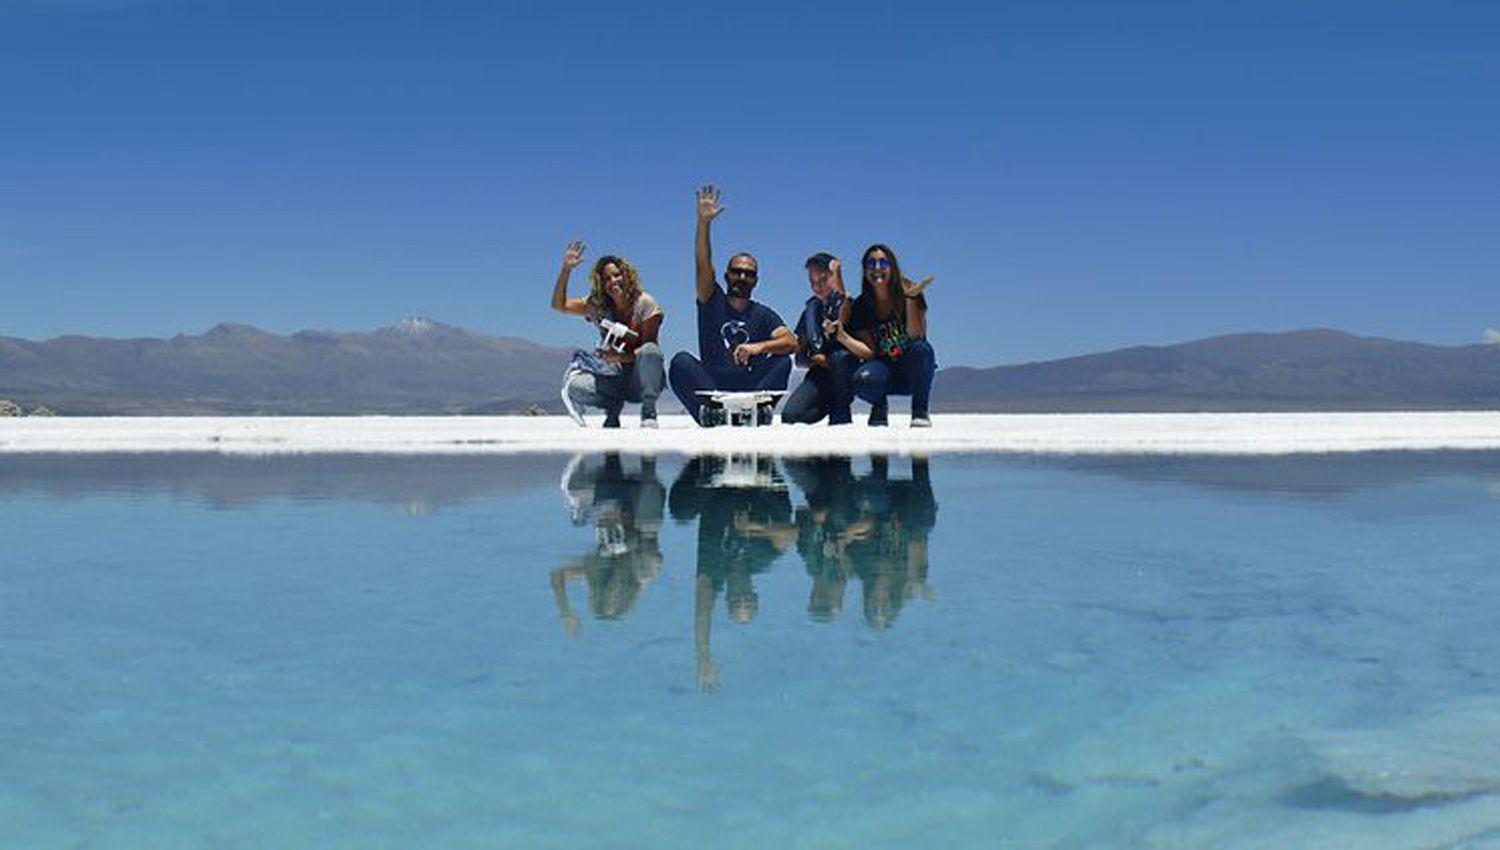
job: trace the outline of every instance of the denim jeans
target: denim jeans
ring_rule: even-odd
[[[899,361],[873,360],[866,362],[854,371],[853,386],[858,397],[871,404],[874,412],[884,412],[890,395],[910,395],[912,399],[912,415],[925,416],[929,413],[930,391],[936,368],[935,352],[927,339],[912,339]]]

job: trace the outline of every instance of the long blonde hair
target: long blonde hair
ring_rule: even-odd
[[[590,274],[591,289],[587,302],[593,310],[602,315],[614,315],[614,305],[603,287],[603,269],[610,264],[615,264],[620,270],[624,280],[622,287],[630,304],[634,304],[642,292],[638,272],[628,261],[613,255],[603,255],[596,261]],[[620,318],[629,321],[629,315]]]

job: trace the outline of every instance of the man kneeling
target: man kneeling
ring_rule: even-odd
[[[695,244],[699,345],[699,358],[682,351],[672,359],[669,371],[671,387],[688,412],[700,424],[705,424],[705,409],[714,403],[701,391],[784,391],[788,384],[792,364],[789,355],[797,349],[797,340],[775,311],[750,299],[758,278],[758,263],[749,253],[738,253],[729,261],[725,276],[728,292],[717,282],[711,255],[710,224],[722,211],[719,189],[706,185],[697,193],[697,219]]]

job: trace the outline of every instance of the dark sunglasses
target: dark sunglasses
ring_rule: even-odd
[[[731,268],[726,271],[726,276],[733,276],[751,279],[758,279],[758,271],[738,268]]]
[[[869,269],[890,269],[892,265],[891,261],[886,258],[872,258],[864,261],[864,268]]]

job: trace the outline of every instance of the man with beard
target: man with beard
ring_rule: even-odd
[[[680,401],[699,424],[705,424],[704,412],[714,404],[700,391],[785,391],[792,367],[790,355],[798,346],[796,338],[777,313],[750,298],[758,279],[758,265],[754,257],[744,251],[731,257],[724,276],[728,291],[717,282],[711,255],[710,224],[722,211],[720,189],[710,185],[698,189],[695,246],[699,342],[699,358],[684,351],[674,356],[669,369],[669,381]]]

